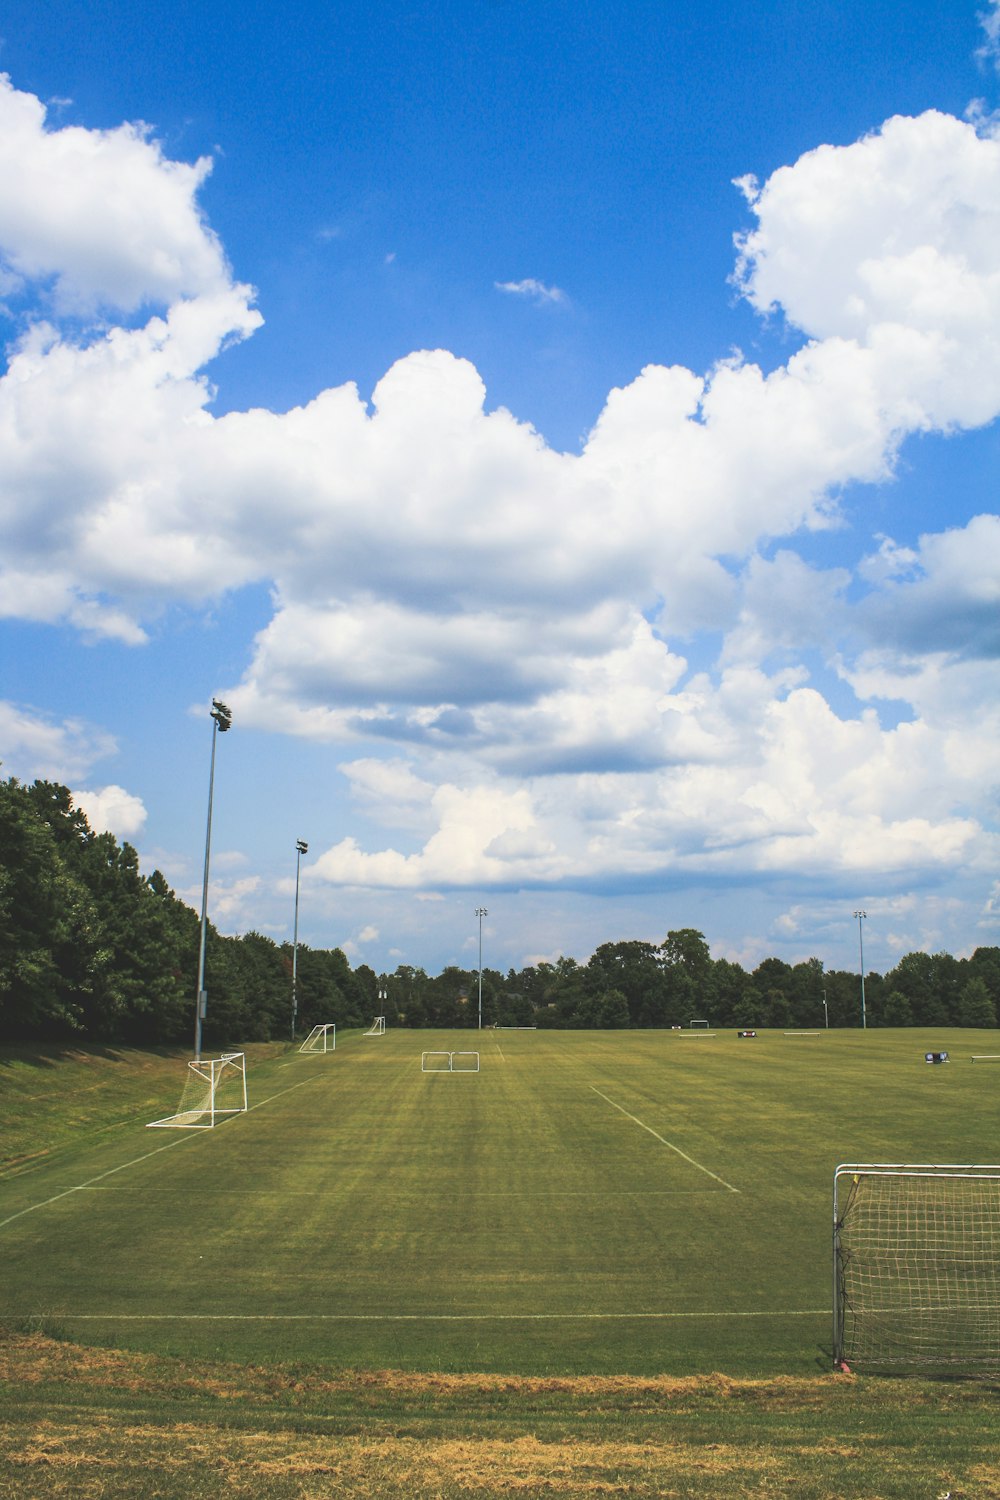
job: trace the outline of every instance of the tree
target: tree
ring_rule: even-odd
[[[958,1002],[959,1024],[963,1026],[984,1029],[997,1027],[997,1012],[995,1004],[983,979],[979,977],[972,977],[965,985],[961,991]]]
[[[883,1013],[883,1024],[888,1027],[905,1027],[913,1025],[913,1014],[912,1007],[908,998],[898,990],[892,990],[887,997]]]

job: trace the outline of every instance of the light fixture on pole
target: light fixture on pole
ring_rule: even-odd
[[[488,914],[486,907],[478,907],[475,912],[478,918],[479,932],[478,990],[478,1029],[482,1029],[482,918]]]
[[[297,1009],[297,960],[299,893],[301,856],[308,852],[308,844],[302,840],[296,840],[296,847],[297,854],[293,944],[291,1040],[295,1040]]]
[[[859,942],[861,989],[862,1028],[866,1029],[865,983],[863,948],[862,921],[868,916],[865,910],[856,910],[853,917],[858,921],[859,929]]]
[[[225,732],[231,727],[232,717],[230,709],[223,703],[213,697],[210,713],[213,723],[207,820],[201,913],[195,1027],[195,1061],[200,1060],[201,1052],[202,1023],[207,1007],[207,994],[205,990],[205,963],[208,895],[216,744],[217,734]]]

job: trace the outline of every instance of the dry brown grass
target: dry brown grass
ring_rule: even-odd
[[[566,1500],[576,1497],[618,1496],[641,1500],[794,1496],[799,1500],[924,1499],[951,1491],[952,1500],[996,1500],[1000,1495],[1000,1471],[991,1440],[993,1393],[975,1385],[857,1380],[852,1375],[754,1380],[715,1374],[693,1377],[553,1377],[250,1367],[75,1345],[34,1332],[0,1337],[0,1498],[7,1500],[341,1500],[481,1500],[500,1495]]]

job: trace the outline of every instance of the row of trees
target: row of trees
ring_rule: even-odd
[[[176,897],[159,871],[143,877],[135,850],[107,833],[95,833],[65,787],[40,780],[28,787],[13,779],[0,784],[0,1040],[79,1039],[147,1045],[182,1043],[193,1030],[193,994],[199,939],[199,915]],[[667,1027],[702,1017],[715,1025],[801,1027],[861,1025],[859,975],[825,969],[817,958],[793,966],[771,957],[751,972],[726,959],[714,960],[700,931],[672,930],[660,945],[635,940],[600,945],[585,965],[569,957],[506,973],[485,968],[482,975],[482,1023],[570,1028]],[[297,996],[300,1031],[320,1020],[355,1027],[384,1011],[389,1025],[471,1027],[479,1021],[479,972],[449,967],[436,977],[406,964],[381,977],[365,964],[353,970],[341,950],[314,950],[298,945]],[[865,976],[866,1019],[871,1026],[936,1025],[995,1027],[1000,1003],[1000,948],[980,948],[967,960],[944,954],[909,953],[889,974]],[[211,998],[202,1036],[206,1047],[288,1036],[291,1025],[292,949],[256,932],[225,938],[210,927],[206,956],[206,987]]]

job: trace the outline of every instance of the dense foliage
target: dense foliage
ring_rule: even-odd
[[[108,833],[95,833],[65,787],[39,780],[29,787],[13,779],[0,783],[0,1040],[64,1037],[152,1045],[182,1043],[192,1031],[199,936],[199,915],[176,897],[159,871],[143,877],[135,850]],[[688,928],[670,931],[660,945],[633,940],[601,944],[585,965],[567,957],[506,973],[482,970],[482,1024],[578,1028],[667,1027],[703,1018],[717,1025],[788,1027],[856,1026],[861,1024],[859,975],[825,969],[817,958],[794,965],[769,957],[751,973],[727,959],[712,960],[703,934]],[[389,1025],[462,1027],[479,1024],[479,972],[448,967],[436,978],[405,964],[382,978],[364,964],[353,970],[341,950],[321,951],[299,944],[297,967],[298,1031],[320,1021],[359,1026],[384,1010]],[[864,983],[869,1026],[996,1026],[1000,993],[1000,948],[978,948],[969,960],[919,952],[908,954],[885,976],[870,972]],[[226,938],[209,926],[205,983],[210,998],[204,1029],[205,1046],[283,1037],[290,1032],[292,950],[258,933]]]

